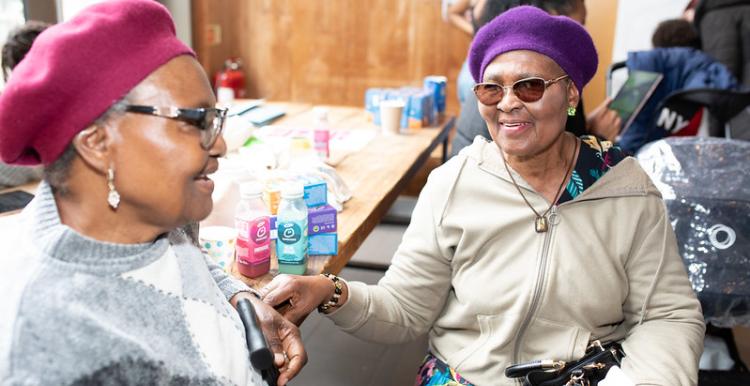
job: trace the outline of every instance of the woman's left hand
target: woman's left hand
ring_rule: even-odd
[[[258,317],[262,331],[274,356],[275,365],[281,370],[277,383],[280,386],[286,385],[288,381],[296,376],[307,362],[307,355],[303,345],[299,329],[271,307],[250,293],[240,292],[231,298],[230,302],[234,307],[239,299],[246,298],[251,302]]]

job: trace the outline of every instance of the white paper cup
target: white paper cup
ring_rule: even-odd
[[[399,134],[401,127],[401,119],[404,107],[404,101],[400,100],[385,100],[380,102],[380,120],[383,133],[388,135]]]
[[[234,260],[237,232],[235,228],[223,226],[208,226],[200,228],[199,235],[199,240],[202,251],[210,257],[220,266],[228,272],[230,271],[231,265]]]
[[[233,88],[223,87],[219,87],[216,92],[217,103],[227,105],[234,101],[235,97]]]

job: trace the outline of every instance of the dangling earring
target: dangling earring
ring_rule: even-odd
[[[107,201],[109,205],[112,209],[117,209],[119,205],[120,201],[120,196],[115,188],[114,183],[114,170],[110,166],[107,171],[107,182],[109,190]]]
[[[575,116],[576,112],[576,108],[571,106],[567,108],[567,115],[573,117],[571,116]]]

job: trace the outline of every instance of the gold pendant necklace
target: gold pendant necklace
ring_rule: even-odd
[[[501,149],[501,155],[503,159],[504,165],[513,184],[526,204],[533,212],[536,216],[534,223],[534,228],[537,233],[543,233],[549,231],[549,225],[547,215],[552,208],[558,201],[562,191],[562,189],[568,179],[569,174],[572,172],[576,155],[578,151],[579,143],[578,139],[574,139],[576,140],[574,151],[571,157],[568,168],[556,193],[555,198],[548,208],[541,214],[538,213],[526,198],[519,186],[515,180]]]

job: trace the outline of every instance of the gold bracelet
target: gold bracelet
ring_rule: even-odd
[[[333,282],[334,286],[334,293],[330,299],[325,303],[318,306],[318,311],[322,313],[328,312],[329,310],[338,306],[338,302],[342,293],[343,289],[343,284],[340,278],[332,274],[325,273],[321,275],[329,279]]]

